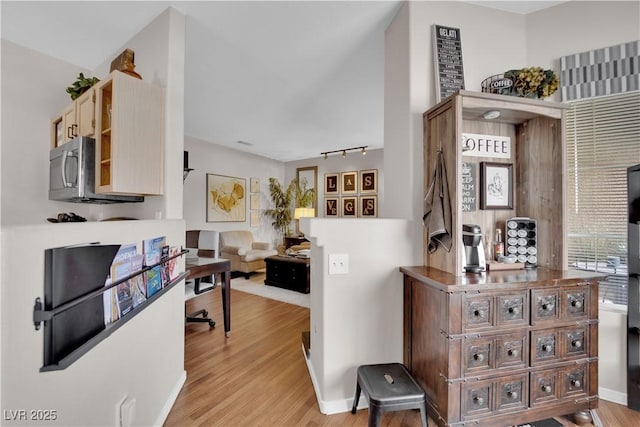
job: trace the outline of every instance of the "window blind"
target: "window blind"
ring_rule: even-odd
[[[640,162],[640,91],[626,93],[571,102],[571,107],[566,115],[567,173],[568,267],[600,272],[608,274],[600,284],[600,300],[627,305],[627,181],[626,168]]]

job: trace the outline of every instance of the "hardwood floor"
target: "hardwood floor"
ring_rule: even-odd
[[[367,410],[360,410],[354,416],[350,412],[327,416],[320,412],[302,351],[301,332],[309,330],[309,309],[232,290],[231,337],[225,340],[221,309],[220,288],[187,301],[187,311],[192,312],[204,307],[218,324],[211,330],[207,324],[185,324],[185,367],[188,377],[165,423],[165,427],[208,426],[367,426]],[[640,413],[632,411],[623,406],[600,400],[600,407],[597,412],[604,427],[640,426]],[[419,411],[385,412],[382,421],[382,426],[420,426]],[[566,427],[576,426],[563,417],[560,421]],[[430,419],[429,427],[437,425]]]

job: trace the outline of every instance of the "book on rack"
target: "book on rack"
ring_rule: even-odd
[[[169,254],[170,259],[167,264],[169,271],[168,277],[169,275],[169,280],[173,280],[177,278],[179,274],[178,263],[178,256],[180,252],[180,247],[176,246],[172,246],[170,249]]]
[[[135,308],[139,305],[146,300],[146,287],[143,274],[139,274],[130,279],[132,293],[133,299],[133,308]],[[144,257],[142,254],[135,254],[131,259],[131,268],[132,272],[137,272],[143,269]]]
[[[165,246],[165,236],[161,236],[143,240],[143,252],[145,259],[145,266],[150,266],[158,263],[161,259],[162,252],[162,247]]]
[[[169,268],[168,264],[169,252],[170,248],[167,244],[161,247],[161,262],[165,262],[161,265],[162,281],[163,287],[167,285],[170,281],[169,276]]]
[[[135,270],[132,269],[132,258],[137,255],[137,248],[136,244],[129,244],[121,246],[115,256],[111,266],[111,283],[118,281],[132,274]],[[133,295],[131,287],[132,283],[128,280],[111,289],[116,296],[117,312],[118,317],[122,317],[133,309]]]
[[[152,268],[145,272],[147,288],[147,298],[151,297],[155,294],[162,289],[162,266],[157,266]]]

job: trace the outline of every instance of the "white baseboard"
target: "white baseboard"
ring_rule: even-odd
[[[154,426],[162,427],[171,410],[186,380],[187,376],[186,369],[179,378],[163,407],[159,415],[157,420],[154,424]]]
[[[599,387],[598,392],[600,399],[616,403],[627,406],[627,394],[617,391]]]
[[[320,393],[316,376],[312,365],[310,359],[306,357],[305,347],[303,343],[302,350],[312,382],[316,396],[320,411],[322,413],[326,415],[330,415],[339,413],[350,412],[352,408],[353,398],[340,400],[326,401],[322,399]],[[361,395],[357,409],[364,409],[369,407],[363,395]],[[354,385],[354,394],[355,392],[355,383]]]

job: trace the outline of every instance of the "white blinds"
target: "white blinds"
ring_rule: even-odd
[[[568,247],[569,267],[604,272],[610,275],[601,283],[600,298],[619,304],[626,304],[627,262],[627,204],[626,171],[627,167],[640,163],[640,91],[572,102],[566,117],[567,161],[567,179]]]

